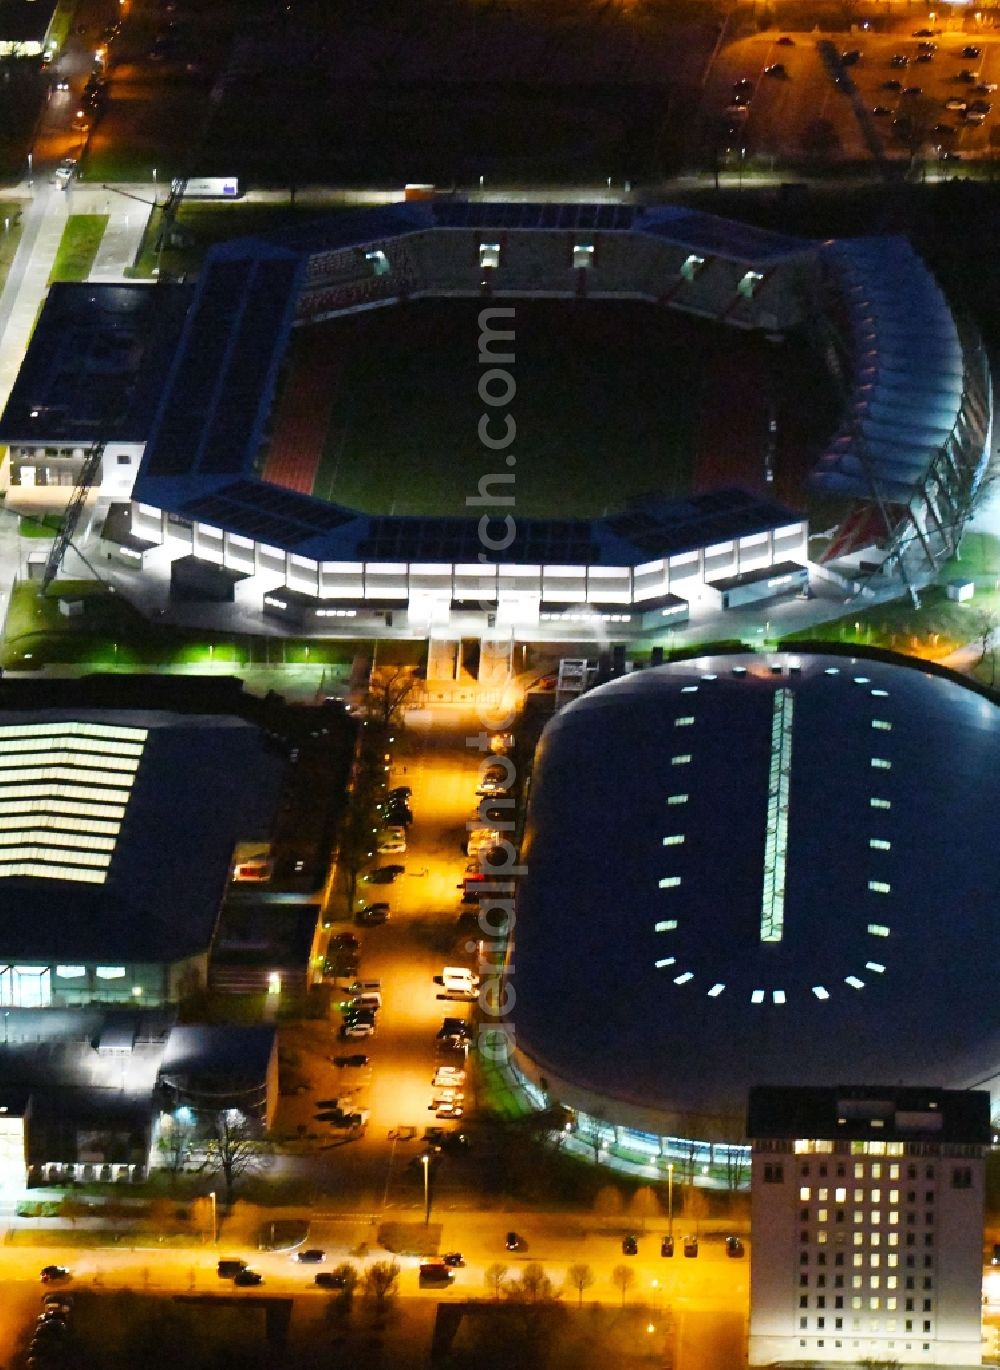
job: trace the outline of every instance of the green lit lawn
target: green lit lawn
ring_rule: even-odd
[[[0,666],[8,670],[35,670],[50,664],[75,664],[97,669],[140,670],[158,667],[226,666],[237,668],[299,665],[326,667],[350,665],[357,654],[370,650],[370,644],[360,639],[322,639],[304,640],[247,636],[198,634],[150,623],[120,595],[95,582],[59,581],[53,587],[61,597],[84,600],[84,612],[72,618],[61,614],[57,596],[39,597],[37,583],[22,582],[12,587],[0,647]],[[393,660],[418,665],[423,659],[422,643],[394,643]]]
[[[19,534],[24,537],[52,540],[58,531],[62,520],[57,516],[47,515],[40,518],[22,515],[19,518]]]
[[[50,282],[86,280],[90,273],[108,222],[108,215],[71,215],[67,221],[50,277]]]
[[[1000,617],[1000,592],[978,589],[973,601],[961,604],[946,599],[944,586],[933,586],[921,592],[921,606],[916,610],[908,599],[896,600],[816,625],[783,639],[786,644],[801,641],[832,641],[878,647],[928,659],[939,659],[977,639],[984,616]]]

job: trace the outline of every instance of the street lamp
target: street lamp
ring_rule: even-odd
[[[429,1170],[430,1156],[426,1151],[420,1158],[423,1166],[424,1180],[424,1198],[425,1214],[424,1219],[425,1225],[429,1225],[430,1208]]]
[[[211,1202],[212,1240],[213,1246],[217,1241],[217,1206],[216,1191],[211,1191],[208,1196]]]
[[[673,1234],[673,1173],[674,1167],[673,1162],[669,1162],[667,1167],[668,1171],[668,1237],[672,1242]]]

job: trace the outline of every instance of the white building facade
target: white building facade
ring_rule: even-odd
[[[867,1359],[910,1365],[976,1366],[980,1364],[985,1150],[990,1138],[988,1093],[913,1089],[767,1089],[751,1091],[751,1219],[753,1243],[749,1351],[750,1366],[854,1364]]]

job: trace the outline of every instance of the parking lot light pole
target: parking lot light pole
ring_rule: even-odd
[[[668,1237],[671,1241],[673,1237],[673,1173],[674,1167],[673,1162],[668,1162]]]
[[[218,1239],[217,1218],[217,1202],[216,1193],[213,1189],[209,1194],[211,1205],[212,1239],[212,1245],[216,1244]]]
[[[425,1152],[420,1158],[423,1166],[424,1180],[424,1209],[425,1207],[424,1221],[425,1225],[429,1225],[430,1207],[429,1170],[430,1154]]]

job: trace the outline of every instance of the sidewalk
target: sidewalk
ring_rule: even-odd
[[[0,300],[0,412],[4,408],[16,377],[48,286],[48,282],[69,213],[67,197],[55,188],[36,179],[34,198],[26,204],[22,218],[22,236]]]

